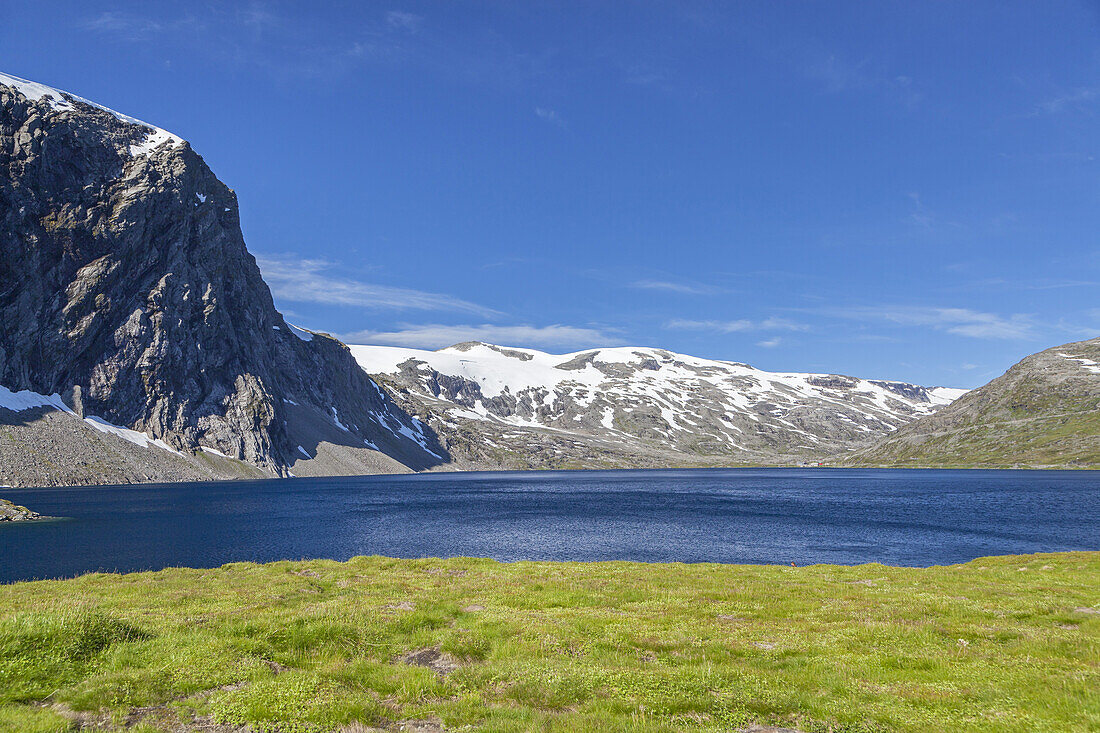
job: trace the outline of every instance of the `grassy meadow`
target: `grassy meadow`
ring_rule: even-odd
[[[759,724],[813,731],[1100,731],[1100,552],[982,558],[963,565],[914,570],[876,565],[810,567],[609,563],[498,562],[474,559],[309,561],[108,575],[0,586],[0,730],[39,733],[69,730],[318,732],[323,731],[735,731]]]

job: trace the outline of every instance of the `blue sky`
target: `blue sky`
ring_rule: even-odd
[[[792,3],[280,2],[0,2],[0,70],[80,94],[184,136],[239,197],[245,237],[290,321],[359,342],[435,347],[470,339],[562,351],[601,345],[650,345],[777,370],[825,371],[955,386],[984,384],[1027,353],[1100,333],[1100,8],[1085,2]]]

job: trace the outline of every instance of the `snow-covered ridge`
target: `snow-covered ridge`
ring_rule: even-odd
[[[46,99],[54,110],[64,111],[73,109],[72,101],[84,103],[110,113],[122,122],[139,126],[148,130],[147,136],[142,142],[131,145],[129,152],[133,158],[147,155],[165,143],[175,146],[184,143],[183,139],[167,131],[71,93],[0,72],[0,84],[15,89],[29,100],[36,101]]]
[[[711,360],[648,347],[601,348],[563,354],[467,342],[436,351],[380,346],[349,346],[362,369],[396,385],[441,421],[432,427],[445,431],[456,420],[478,420],[502,427],[531,428],[672,447],[679,450],[755,453],[830,452],[889,433],[899,426],[952,402],[967,390],[922,386],[887,380],[868,380],[833,374],[766,372],[738,362]]]
[[[514,393],[533,387],[554,388],[568,381],[593,388],[607,380],[608,375],[595,365],[623,365],[637,370],[637,376],[645,381],[658,383],[686,377],[699,378],[700,370],[713,372],[712,376],[731,375],[751,376],[773,386],[803,387],[810,380],[821,380],[837,376],[824,374],[768,372],[737,362],[711,360],[648,347],[618,347],[593,349],[556,355],[522,347],[504,347],[478,343],[457,345],[434,351],[395,347],[360,345],[349,346],[358,363],[370,374],[398,373],[401,364],[411,359],[422,361],[435,370],[448,375],[459,375],[478,382],[484,395],[491,398],[508,391]],[[969,390],[943,387],[922,388],[928,399],[915,401],[937,406],[949,404]],[[858,390],[871,394],[898,394],[882,385],[915,386],[890,380],[857,380]]]
[[[0,385],[0,408],[20,412],[41,407],[45,407],[66,413],[80,419],[64,402],[58,394],[48,396],[27,390],[13,392]],[[83,423],[100,432],[114,435],[141,447],[154,447],[179,455],[184,455],[163,441],[131,429],[115,425],[95,416],[84,416]]]

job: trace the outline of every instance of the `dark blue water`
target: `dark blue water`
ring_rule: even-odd
[[[1024,471],[915,471],[810,469],[712,470],[442,474],[4,491],[1,496],[66,521],[0,524],[0,582],[102,571],[131,571],[176,566],[211,567],[233,561],[347,557],[376,554],[400,557],[475,556],[502,559],[610,560],[760,563],[881,563],[916,566],[962,562],[984,555],[1066,550],[1100,550],[1100,472]]]

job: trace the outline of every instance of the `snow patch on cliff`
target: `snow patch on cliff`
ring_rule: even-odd
[[[72,415],[80,419],[64,402],[58,393],[48,396],[27,390],[14,392],[0,385],[0,407],[16,412],[20,412],[41,407],[46,407]],[[100,432],[113,435],[141,447],[155,447],[181,456],[185,455],[161,440],[131,429],[115,425],[95,416],[88,415],[81,419],[85,424]]]

